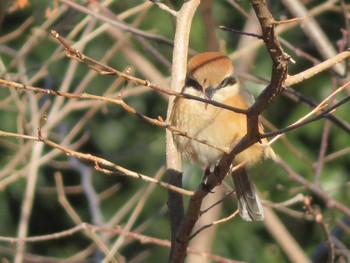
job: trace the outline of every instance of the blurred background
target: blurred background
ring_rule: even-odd
[[[134,172],[165,180],[165,129],[141,120],[118,105],[91,99],[76,99],[30,91],[2,85],[0,89],[0,132],[10,132],[11,136],[0,133],[0,262],[100,262],[109,253],[116,257],[109,262],[166,262],[170,250],[159,241],[170,239],[170,228],[167,207],[167,191],[160,186],[116,173],[108,175],[96,168],[95,163],[69,156],[57,149],[23,136],[27,135],[37,137],[37,129],[42,126],[43,136],[69,149],[101,157]],[[121,71],[130,70],[131,74],[166,89],[170,84],[173,43],[176,19],[158,4],[164,4],[175,11],[181,8],[183,1],[92,1],[57,1],[5,0],[0,3],[0,79],[56,91],[80,94],[87,93],[115,99],[123,87],[123,101],[142,114],[155,119],[166,118],[167,96],[161,93],[114,76],[101,75],[65,55],[64,48],[50,33],[53,28],[71,45],[87,56]],[[288,132],[272,144],[280,160],[275,163],[270,160],[263,161],[251,169],[250,173],[267,206],[285,228],[281,234],[288,236],[299,248],[301,253],[315,262],[327,262],[331,246],[335,262],[350,262],[350,210],[350,146],[349,103],[337,107],[328,118],[324,118]],[[262,41],[254,37],[219,29],[220,25],[239,31],[260,34],[260,26],[248,1],[220,0],[201,2],[192,24],[189,56],[208,50],[220,50],[228,54],[236,66],[238,75],[256,97],[265,88],[271,77],[271,60]],[[294,62],[289,65],[289,75],[299,73],[347,49],[350,37],[350,5],[346,1],[316,0],[267,1],[274,20],[281,21],[298,17],[302,19],[275,25],[282,45]],[[203,231],[189,245],[226,259],[250,262],[290,262],[291,258],[285,250],[287,240],[279,240],[268,225],[260,222],[245,222],[236,217],[229,221]],[[274,131],[295,123],[346,82],[348,77],[348,62],[343,62],[334,67],[292,87],[274,100],[263,114],[263,122],[267,131]],[[236,210],[236,199],[232,195],[204,215],[202,225],[228,216]],[[184,188],[194,190],[201,181],[201,171],[194,165],[184,162]],[[228,179],[226,184],[218,187],[214,194],[208,197],[207,208],[230,192],[231,183]],[[349,90],[344,89],[326,103],[328,108],[349,96]],[[5,238],[37,237],[50,234],[36,241],[17,242]],[[204,256],[196,258],[189,253],[188,262],[217,262]],[[71,231],[57,237],[53,234],[81,226],[80,231]],[[304,196],[312,197],[310,206],[304,204]],[[93,225],[83,229],[82,221]],[[296,8],[296,3],[304,8],[304,13]],[[144,235],[144,240],[129,233]],[[197,244],[201,240],[206,240],[205,245]],[[47,121],[42,120],[46,111]]]

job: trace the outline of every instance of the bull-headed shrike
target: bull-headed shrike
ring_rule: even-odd
[[[174,100],[173,110],[170,119],[171,123],[182,131],[186,133],[190,138],[174,133],[174,140],[175,144],[185,159],[196,162],[201,168],[205,169],[209,167],[213,168],[224,153],[210,146],[191,139],[194,138],[208,142],[219,147],[227,147],[231,148],[246,134],[247,128],[245,115],[209,104],[194,100],[178,97]],[[188,72],[182,92],[199,97],[208,99],[238,108],[247,109],[254,101],[250,93],[234,75],[234,68],[229,58],[220,52],[208,52],[195,55],[188,63]],[[244,163],[245,164],[233,172],[233,177],[240,215],[243,219],[248,221],[255,220],[263,220],[264,216],[260,200],[253,185],[245,169],[257,162],[261,157],[270,158],[274,158],[275,154],[273,150],[268,144],[267,139],[262,139],[261,142],[254,144],[237,155],[233,161],[233,165]],[[259,132],[264,132],[261,124]]]

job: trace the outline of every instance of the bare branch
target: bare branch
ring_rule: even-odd
[[[317,23],[314,18],[310,16],[309,18],[304,20],[302,28],[306,34],[311,40],[317,49],[324,59],[328,59],[334,57],[337,53],[330,41],[321,28]],[[283,4],[291,11],[294,16],[299,17],[303,17],[308,16],[308,11],[302,3],[298,0],[282,0]],[[344,75],[344,66],[341,64],[333,64],[334,69],[338,75]]]
[[[146,32],[128,25],[127,24],[120,21],[114,20],[108,17],[98,13],[91,9],[89,9],[83,6],[68,0],[62,0],[60,1],[71,7],[81,12],[89,15],[109,24],[141,36],[157,42],[165,44],[170,46],[174,46],[172,41],[161,36],[149,33]]]
[[[342,61],[350,57],[350,50],[347,50],[343,52],[338,54],[323,62],[313,67],[302,72],[292,76],[288,76],[284,83],[283,83],[285,87],[291,86],[301,82],[312,77],[317,74],[333,66],[341,61]]]
[[[188,48],[191,25],[192,20],[196,10],[200,2],[199,0],[191,0],[184,3],[178,13],[173,54],[172,80],[171,85],[171,90],[177,92],[181,90],[185,80]],[[169,263],[179,262],[178,263],[184,262],[186,256],[186,252],[189,240],[189,236],[195,222],[188,227],[184,214],[184,206],[182,196],[168,192],[168,204],[170,212],[171,234],[171,242],[172,244],[169,256]],[[181,187],[182,185],[181,160],[180,154],[177,150],[174,144],[172,135],[170,131],[167,131],[166,136],[166,159],[168,171],[168,183]],[[168,119],[172,111],[173,103],[174,98],[170,98],[169,101],[167,113]],[[190,217],[187,213],[186,218]],[[187,211],[192,210],[189,207]]]
[[[159,2],[157,1],[159,0],[148,0],[157,6],[161,9],[169,13],[173,16],[176,17],[178,13],[178,12],[172,9],[168,6],[163,3]]]

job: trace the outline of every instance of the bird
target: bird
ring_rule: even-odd
[[[231,149],[247,132],[246,115],[239,113],[197,100],[193,100],[179,96],[174,99],[172,111],[169,119],[171,124],[188,136],[173,132],[173,137],[175,145],[184,159],[197,163],[204,170],[208,169],[213,170],[223,154],[222,150],[209,146],[225,147]],[[225,53],[215,52],[198,53],[190,59],[187,66],[187,73],[182,93],[217,102],[238,108],[247,109],[254,103],[254,98],[241,81],[236,77],[233,64]],[[265,137],[263,139],[236,155],[231,166],[240,164],[232,173],[240,216],[246,221],[262,221],[264,217],[262,206],[254,186],[246,170],[259,161],[262,157],[274,159],[276,155]],[[259,123],[259,132],[263,133],[263,127]],[[197,140],[208,142],[206,144],[202,143]]]

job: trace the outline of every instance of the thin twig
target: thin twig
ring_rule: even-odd
[[[74,151],[68,148],[43,137],[39,137],[39,140],[48,145],[52,147],[62,151],[66,153],[67,155],[76,157],[80,159],[91,161],[96,164],[97,164],[109,167],[119,172],[119,175],[124,175],[143,180],[147,182],[150,182],[158,184],[170,190],[175,191],[184,195],[191,196],[193,192],[184,189],[172,186],[166,183],[148,176],[138,173],[129,170],[121,166],[115,164],[105,159],[89,154],[82,153],[80,152]]]
[[[50,234],[37,236],[21,238],[17,238],[0,236],[0,241],[12,243],[23,242],[23,241],[28,242],[42,242],[50,240],[58,239],[73,235],[74,234],[83,230],[86,229],[87,225],[86,223],[82,223],[78,225],[76,225],[76,226],[66,230]]]
[[[323,216],[319,207],[314,206],[316,207],[311,206],[312,197],[306,197],[304,201],[305,209],[314,216],[314,220],[319,224],[326,237],[326,241],[328,248],[328,257],[327,262],[329,263],[333,263],[335,258],[334,243],[333,243],[331,234],[328,228],[328,224],[324,222],[324,220]]]
[[[128,104],[119,96],[116,98],[109,98],[105,96],[101,96],[87,93],[78,94],[66,92],[51,90],[53,89],[46,89],[38,87],[29,86],[21,84],[16,82],[8,81],[0,79],[0,84],[4,85],[18,89],[28,90],[41,93],[58,96],[77,99],[77,98],[84,99],[89,99],[112,103],[119,105],[125,110],[143,120],[153,125],[165,128],[174,133],[180,136],[183,136],[191,139],[223,152],[227,152],[230,150],[226,147],[221,147],[211,143],[209,141],[195,138],[190,136],[186,133],[164,121],[160,116],[158,119],[151,118],[142,114],[138,112],[132,107]],[[178,93],[178,95],[182,97],[191,98],[201,101],[202,100],[207,100],[187,94]],[[212,105],[219,104],[224,105],[226,104],[216,103],[215,101],[211,101]],[[227,108],[233,108],[226,105]],[[240,111],[241,109],[236,108]],[[121,74],[126,74],[125,72]]]
[[[274,22],[275,25],[285,24],[298,22],[306,19],[310,17],[310,15],[307,15],[303,17],[298,17],[285,20],[277,21]]]
[[[168,6],[163,3],[159,2],[157,1],[159,0],[148,0],[151,2],[155,5],[159,7],[161,9],[169,13],[173,16],[176,17],[178,13],[178,12],[172,9]]]
[[[108,161],[102,158],[89,154],[85,154],[80,152],[74,151],[68,148],[54,142],[43,137],[36,137],[23,135],[19,134],[0,131],[0,136],[4,135],[5,136],[9,136],[13,137],[26,139],[28,140],[41,141],[50,146],[54,148],[64,152],[70,156],[74,156],[78,158],[88,160],[98,164],[113,168],[121,173],[118,175],[124,175],[154,183],[158,184],[168,189],[188,196],[192,196],[192,192],[181,188],[174,187],[164,182],[157,180],[152,177],[149,177],[145,175],[131,171],[125,168]],[[105,173],[113,175],[115,172],[104,169],[97,167],[95,167],[97,170],[105,172]]]
[[[284,133],[305,125],[312,122],[322,118],[329,113],[333,112],[336,109],[350,100],[350,96],[348,96],[331,106],[326,109],[325,108],[326,106],[328,101],[335,97],[335,96],[346,88],[350,85],[350,81],[347,81],[346,83],[341,86],[336,90],[333,92],[317,105],[314,109],[304,116],[291,125],[285,128],[279,130],[275,132],[266,133],[260,137],[266,137],[278,134],[275,138],[270,141],[270,143],[272,143],[276,140]],[[313,117],[309,117],[318,112],[320,112],[320,113]]]
[[[124,225],[124,230],[129,231],[130,231],[133,226],[140,215],[141,211],[143,210],[148,199],[153,192],[155,185],[156,184],[151,184],[144,188],[143,190],[142,188],[142,198],[133,209],[133,210],[125,226]],[[103,259],[102,263],[108,263],[110,259],[113,255],[117,253],[117,252],[124,243],[126,235],[122,234],[121,234],[114,243],[111,247],[109,255],[108,255]],[[164,175],[165,171],[165,166],[162,166],[158,171],[154,177],[156,180],[160,180],[163,175]]]
[[[309,18],[303,21],[301,29],[305,32],[306,35],[311,41],[324,59],[332,58],[332,57],[336,56],[337,52],[334,48],[331,42],[315,19],[311,16],[307,17]],[[296,17],[303,17],[308,16],[309,11],[308,11],[303,3],[299,0],[282,0],[282,2],[292,14]],[[343,75],[345,67],[341,64],[333,64],[333,68],[338,75]]]
[[[203,226],[197,230],[192,234],[191,233],[190,239],[193,239],[195,237],[204,230],[208,228],[218,224],[227,222],[231,220],[231,219],[235,217],[239,214],[239,210],[237,210],[229,216],[225,218],[212,222]]]
[[[350,49],[347,50],[342,52],[330,58],[311,68],[297,74],[291,76],[289,75],[283,84],[286,87],[297,84],[303,81],[312,77],[342,61],[350,57]]]
[[[20,27],[16,29],[12,32],[8,34],[1,37],[0,40],[0,44],[2,44],[12,40],[23,34],[23,30],[24,31],[33,23],[34,19],[33,17],[29,17],[24,23],[19,26]]]
[[[148,80],[143,79],[135,77],[129,74],[119,71],[89,57],[82,53],[78,50],[73,48],[59,35],[57,31],[51,29],[51,34],[64,46],[67,52],[67,56],[80,62],[84,64],[90,68],[103,75],[114,75],[120,77],[137,84],[145,86],[165,94],[188,99],[200,101],[209,104],[239,113],[246,114],[247,110],[239,108],[234,107],[224,104],[208,99],[195,96],[189,94],[172,91],[168,89],[164,89],[158,86],[153,84]]]
[[[296,203],[303,202],[305,197],[304,196],[303,194],[299,193],[290,199],[282,202],[276,203],[275,203],[268,201],[262,201],[263,205],[266,206],[276,208],[285,207],[296,204]]]
[[[132,27],[127,24],[120,21],[114,20],[108,17],[103,15],[96,12],[92,9],[91,10],[83,6],[68,0],[61,0],[63,3],[81,12],[89,15],[109,24],[122,29],[133,33],[152,40],[171,46],[173,46],[173,42],[170,40],[164,37],[150,33],[141,30],[137,28]]]
[[[109,229],[106,231],[112,231],[118,234],[124,234],[143,243],[153,243],[161,246],[170,247],[171,243],[170,241],[147,236],[137,233],[126,231],[120,226],[116,226],[113,230],[109,230]],[[213,260],[217,262],[226,263],[243,263],[240,261],[238,261],[222,257],[215,255],[202,251],[199,250],[195,248],[188,247],[187,249],[186,249],[188,253],[192,253],[197,254],[209,259]]]
[[[350,208],[347,206],[336,200],[332,198],[318,185],[312,183],[307,180],[295,172],[286,162],[279,158],[276,158],[276,163],[285,169],[285,171],[289,174],[289,178],[299,183],[304,186],[316,195],[325,202],[328,207],[332,207],[345,214],[349,217],[350,217]]]
[[[219,26],[219,28],[225,31],[231,32],[237,34],[249,36],[259,39],[263,39],[263,36],[258,34],[245,32],[229,28],[225,26]]]
[[[58,192],[58,198],[61,204],[76,224],[83,224],[83,223],[80,217],[71,205],[66,197],[64,190],[62,177],[60,173],[56,173],[55,175],[55,179]],[[91,228],[87,227],[84,228],[84,233],[94,241],[103,252],[106,256],[110,252],[108,248],[105,243],[103,243],[100,237]],[[117,263],[117,261],[114,256],[111,258],[111,262]]]
[[[317,162],[315,166],[315,169],[314,182],[319,184],[322,171],[324,164],[324,159],[326,152],[327,149],[330,132],[331,123],[330,122],[326,120],[324,126],[322,134],[321,143],[318,158]]]

